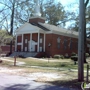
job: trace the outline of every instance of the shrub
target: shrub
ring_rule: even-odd
[[[71,60],[76,61],[78,60],[78,56],[71,56]]]
[[[65,57],[65,58],[69,58],[69,56],[66,52]]]
[[[89,57],[89,53],[86,53],[86,57]]]
[[[61,57],[59,58],[64,59],[64,56],[62,55],[59,56]]]
[[[59,59],[60,57],[60,55],[54,55],[54,58]]]
[[[20,58],[26,58],[22,55],[17,56]]]
[[[76,56],[76,53],[74,52],[72,52],[71,56]]]

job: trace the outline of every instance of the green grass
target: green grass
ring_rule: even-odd
[[[71,59],[50,59],[48,63],[48,58],[46,61],[44,60],[45,61],[36,59],[28,58],[23,58],[25,59],[21,58],[17,58],[16,61],[21,61],[26,63],[25,67],[26,66],[35,66],[48,67],[62,68],[73,69],[77,69],[78,65],[74,65],[74,63]],[[9,58],[7,59],[14,60],[14,58],[13,58]],[[54,60],[54,62],[52,61]]]
[[[40,60],[33,58],[16,58],[16,62],[17,61],[25,62],[26,63],[25,66],[34,66],[47,67],[52,67],[59,68],[72,69],[78,69],[78,62],[75,66],[74,63],[71,59],[52,59],[54,58],[47,60],[49,59],[44,60]],[[13,60],[14,62],[14,58],[8,58],[9,60]],[[86,65],[88,64],[84,64],[84,68],[86,71]],[[48,61],[49,61],[49,62],[48,63]]]

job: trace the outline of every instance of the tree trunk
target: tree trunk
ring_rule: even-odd
[[[13,0],[13,5],[12,9],[11,22],[11,26],[10,35],[13,35],[13,26],[14,16],[14,12],[15,8],[14,10],[15,4],[15,0]],[[12,52],[12,40],[10,43],[10,55]]]
[[[86,40],[86,17],[85,19],[85,29],[84,34],[85,38],[83,39],[85,39],[84,46],[85,50],[84,48],[85,52],[84,51],[85,55],[84,53],[85,56],[84,59],[84,63],[88,63],[86,61],[86,45],[87,47],[86,43],[87,45]],[[89,2],[89,0],[87,0],[85,3],[85,12],[86,10],[87,5]]]

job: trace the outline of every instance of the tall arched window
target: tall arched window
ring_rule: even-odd
[[[61,40],[59,36],[57,39],[57,48],[60,49],[60,40]]]
[[[64,49],[67,49],[67,41],[68,40],[64,39]]]

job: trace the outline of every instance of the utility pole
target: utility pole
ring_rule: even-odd
[[[84,48],[85,44],[84,45],[85,41],[85,33],[84,35],[85,29],[85,7],[84,0],[79,0],[79,29],[78,42],[78,81],[82,81],[80,82],[84,81],[84,65],[85,51],[85,46]]]

